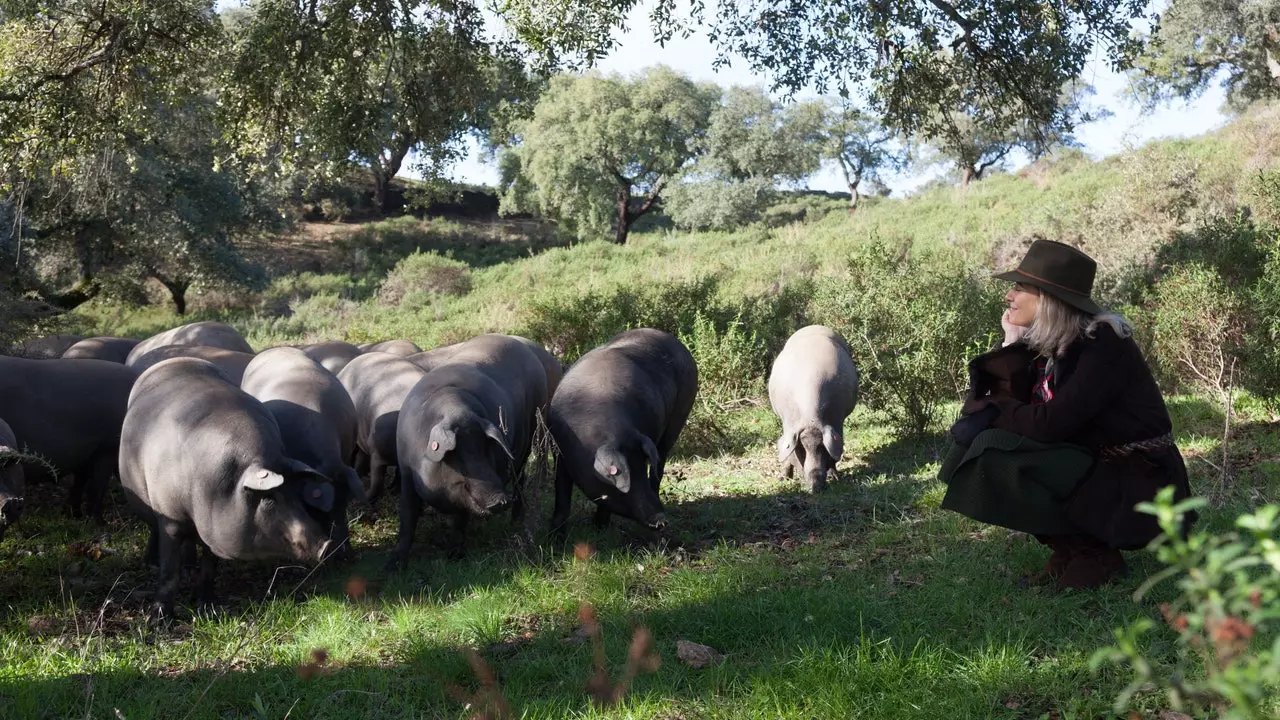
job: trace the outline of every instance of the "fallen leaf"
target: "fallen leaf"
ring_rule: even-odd
[[[714,664],[718,664],[724,657],[714,649],[708,646],[680,639],[677,643],[677,657],[686,664],[696,669],[701,669]]]
[[[352,576],[346,584],[345,593],[352,599],[358,599],[364,596],[367,590],[367,583],[364,578],[357,576]]]
[[[1018,709],[1021,705],[1021,703],[1014,699],[1008,699],[1003,703],[1006,708],[1014,710]]]
[[[1161,710],[1158,716],[1158,720],[1193,720],[1192,716],[1173,710]]]

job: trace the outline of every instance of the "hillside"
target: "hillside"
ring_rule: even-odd
[[[1136,646],[1159,674],[1185,684],[1205,680],[1204,653],[1188,651],[1160,614],[1180,596],[1171,579],[1138,601],[1134,590],[1165,567],[1153,552],[1127,552],[1128,575],[1098,589],[1062,592],[1023,582],[1049,555],[1032,537],[943,510],[939,466],[969,354],[991,343],[1005,289],[985,278],[1035,232],[1081,244],[1103,261],[1104,290],[1138,320],[1139,336],[1161,368],[1176,441],[1186,461],[1193,493],[1213,499],[1196,528],[1227,534],[1238,516],[1280,499],[1279,399],[1280,237],[1272,224],[1280,207],[1280,109],[1272,107],[1203,138],[1160,142],[1098,163],[1072,154],[962,189],[936,188],[904,200],[868,200],[854,217],[828,200],[772,209],[773,222],[730,233],[641,232],[625,248],[602,242],[570,245],[543,222],[397,219],[375,223],[310,225],[246,250],[274,273],[269,289],[252,295],[203,295],[184,319],[161,303],[140,307],[94,299],[70,319],[81,332],[144,335],[196,318],[221,318],[242,329],[257,348],[288,341],[405,337],[428,347],[492,329],[539,338],[568,359],[625,326],[656,325],[678,332],[699,363],[699,400],[666,467],[660,494],[671,525],[661,539],[623,520],[597,530],[591,503],[575,490],[567,544],[546,533],[553,495],[544,455],[531,464],[524,528],[498,516],[472,522],[467,558],[449,558],[447,520],[428,512],[406,570],[385,570],[398,528],[394,500],[359,509],[352,527],[354,559],[316,568],[229,561],[220,570],[221,605],[165,626],[150,613],[156,573],[144,563],[147,531],[117,496],[101,529],[62,513],[63,488],[31,484],[22,521],[0,546],[0,717],[264,717],[807,718],[1108,718],[1134,673],[1122,664],[1090,665],[1096,651],[1117,642],[1117,629],[1148,621],[1154,629]],[[859,406],[845,423],[840,478],[817,495],[778,475],[778,422],[763,393],[773,351],[800,323],[829,322],[849,338],[862,373]],[[1193,382],[1183,363],[1238,359],[1247,392]],[[1178,717],[1161,687],[1141,685],[1121,716],[1153,720]],[[1280,697],[1258,671],[1258,716],[1276,716]],[[695,668],[681,655],[687,641],[715,649],[715,664]],[[1275,583],[1263,596],[1236,585],[1238,607],[1270,607]],[[1271,645],[1276,630],[1259,622],[1254,646]]]
[[[600,242],[573,245],[555,239],[553,231],[531,221],[458,221],[398,218],[374,224],[328,226],[310,234],[334,245],[301,255],[290,246],[261,248],[280,274],[292,261],[311,271],[302,275],[278,274],[271,288],[259,297],[211,297],[195,300],[195,317],[224,317],[245,330],[256,345],[328,337],[359,341],[382,337],[410,337],[427,346],[454,340],[485,330],[519,331],[529,323],[529,309],[543,300],[714,276],[725,299],[770,294],[798,280],[840,272],[850,249],[875,238],[920,252],[953,248],[973,264],[989,267],[1011,264],[1034,233],[1079,245],[1100,260],[1102,296],[1123,300],[1133,263],[1149,263],[1156,248],[1252,205],[1259,172],[1280,164],[1280,106],[1254,110],[1219,131],[1192,139],[1159,141],[1096,163],[1069,149],[1014,174],[998,174],[966,188],[937,187],[907,199],[868,198],[854,216],[842,211],[838,201],[815,202],[802,220],[773,227],[758,225],[733,233],[690,233],[662,230],[637,233],[626,247]],[[414,307],[389,310],[374,297],[385,272],[415,247],[447,253],[467,263],[471,289],[462,295],[433,294]],[[84,332],[139,334],[180,321],[162,306],[138,310],[97,301],[76,314],[76,323]],[[774,217],[785,218],[791,208],[777,208]]]

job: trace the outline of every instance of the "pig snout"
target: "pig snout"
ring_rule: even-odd
[[[8,526],[16,522],[21,516],[25,505],[23,497],[9,497],[0,499],[0,527]]]
[[[667,525],[667,519],[664,512],[660,512],[651,516],[646,522],[649,528],[660,531],[666,529]]]

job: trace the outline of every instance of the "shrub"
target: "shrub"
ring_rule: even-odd
[[[723,331],[718,330],[712,319],[698,311],[695,315],[692,328],[680,334],[680,339],[690,351],[698,368],[699,380],[699,396],[720,403],[743,399],[761,398],[764,394],[764,378],[767,372],[769,355],[755,332],[748,330],[740,318],[730,321]]]
[[[527,308],[527,318],[519,333],[548,345],[568,363],[619,333],[630,328],[651,327],[679,336],[688,336],[694,329],[699,317],[713,324],[716,333],[725,333],[733,323],[754,335],[765,355],[778,349],[794,329],[807,299],[809,286],[805,283],[790,284],[769,295],[726,299],[720,295],[718,277],[707,276],[690,280],[649,284],[641,288],[621,287],[577,295],[547,294],[532,299]]]
[[[869,407],[886,410],[896,430],[907,435],[923,433],[934,420],[937,408],[947,398],[959,397],[967,386],[967,357],[994,344],[1002,309],[1001,294],[994,284],[953,256],[942,253],[911,258],[878,241],[859,249],[850,259],[846,275],[822,282],[814,298],[816,318],[842,334],[849,343],[862,374],[862,396]]]
[[[1280,599],[1280,506],[1268,505],[1236,519],[1235,526],[1239,531],[1216,535],[1200,530],[1183,539],[1180,532],[1186,513],[1207,503],[1198,497],[1174,505],[1172,488],[1164,488],[1153,503],[1140,503],[1136,509],[1156,516],[1163,533],[1152,545],[1161,561],[1169,566],[1145,582],[1134,594],[1138,601],[1156,584],[1177,577],[1178,598],[1159,607],[1164,621],[1177,635],[1175,664],[1170,668],[1145,656],[1141,640],[1157,627],[1150,618],[1142,618],[1115,632],[1116,645],[1098,650],[1089,662],[1095,670],[1107,661],[1131,665],[1135,677],[1116,699],[1115,712],[1122,713],[1136,692],[1151,686],[1164,691],[1173,710],[1204,716],[1211,709],[1215,717],[1242,720],[1275,716],[1275,689],[1280,683],[1280,618],[1274,610]]]
[[[415,252],[399,261],[386,277],[378,291],[378,302],[387,306],[397,306],[407,299],[414,300],[410,304],[419,307],[429,304],[437,296],[460,296],[470,292],[472,284],[469,269],[466,264],[433,252]]]
[[[1250,308],[1252,317],[1244,337],[1244,384],[1253,393],[1266,400],[1274,407],[1280,399],[1280,231],[1273,230],[1273,237],[1270,241],[1269,256],[1256,283],[1248,289],[1245,304]]]
[[[1174,268],[1156,283],[1149,303],[1153,351],[1164,373],[1179,384],[1186,384],[1216,393],[1222,393],[1233,384],[1239,366],[1245,323],[1243,302],[1216,271],[1196,263]]]

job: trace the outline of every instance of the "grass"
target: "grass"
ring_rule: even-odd
[[[941,437],[896,441],[876,414],[860,410],[850,419],[844,479],[821,496],[806,496],[795,481],[780,481],[770,445],[778,425],[767,410],[737,410],[729,425],[751,439],[741,454],[680,458],[671,464],[663,493],[674,525],[672,542],[662,547],[624,523],[600,533],[590,526],[587,503],[578,496],[568,550],[545,542],[524,550],[503,518],[481,523],[465,560],[444,560],[445,523],[433,516],[421,525],[413,562],[401,575],[381,571],[396,532],[393,511],[386,502],[355,526],[356,561],[317,570],[225,562],[218,583],[225,604],[216,615],[190,616],[167,628],[148,616],[155,572],[143,566],[144,531],[117,503],[100,530],[62,517],[53,487],[32,488],[32,511],[1,544],[0,717],[246,718],[463,717],[477,711],[454,698],[480,687],[461,650],[477,648],[519,718],[651,718],[808,717],[941,718],[1090,718],[1108,716],[1111,699],[1127,679],[1112,669],[1091,675],[1086,666],[1092,650],[1111,641],[1111,630],[1142,614],[1155,616],[1160,594],[1137,605],[1128,595],[1157,565],[1143,553],[1130,554],[1131,576],[1097,591],[1056,594],[1040,588],[1018,589],[1017,578],[1043,564],[1045,550],[1027,537],[939,510],[943,489],[935,479]],[[621,674],[634,629],[648,627],[663,661],[656,672],[640,674],[617,708],[595,708],[585,692],[593,655],[577,613],[586,604],[599,616],[610,672]],[[1279,449],[1258,409],[1246,404],[1236,452],[1242,464],[1229,501],[1205,520],[1224,527],[1242,506],[1275,499],[1274,456]],[[1209,442],[1221,417],[1203,400],[1172,398],[1179,440],[1187,443],[1195,488],[1203,492],[1215,484],[1195,455],[1218,450]],[[675,658],[679,639],[709,645],[725,655],[722,663],[699,671]],[[550,488],[541,487],[541,523],[549,516]],[[576,560],[574,543],[593,544],[595,555]],[[1161,698],[1146,694],[1137,708],[1154,712]]]

